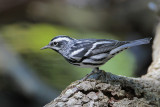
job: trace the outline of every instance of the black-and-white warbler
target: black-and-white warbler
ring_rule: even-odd
[[[49,48],[54,50],[61,54],[68,62],[74,65],[80,66],[81,67],[85,67],[94,69],[93,71],[97,70],[99,67],[100,66],[106,63],[107,61],[120,52],[128,48],[139,45],[146,44],[150,43],[151,38],[147,38],[131,41],[120,41],[116,40],[100,39],[77,39],[71,38],[67,36],[60,35],[52,39],[48,45],[40,49],[45,49]]]

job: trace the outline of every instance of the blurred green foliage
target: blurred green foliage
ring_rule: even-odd
[[[71,37],[77,38],[91,38],[112,39],[116,39],[120,40],[120,38],[116,38],[115,36],[109,34],[103,33],[86,32],[82,32],[67,28],[59,26],[42,23],[40,24],[20,23],[18,24],[12,24],[6,25],[0,28],[1,33],[3,37],[10,46],[19,53],[24,60],[32,67],[41,78],[49,84],[59,89],[63,89],[69,84],[75,80],[84,77],[87,73],[91,72],[91,69],[87,68],[82,68],[71,65],[63,59],[63,57],[57,53],[51,50],[40,50],[40,48],[48,44],[50,40],[54,37],[58,35],[67,35]],[[116,55],[114,58],[100,68],[108,72],[112,72],[114,74],[129,76],[131,76],[132,75],[135,68],[135,62],[134,57],[129,51],[125,51],[120,54]]]

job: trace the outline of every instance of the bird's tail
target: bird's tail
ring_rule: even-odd
[[[140,39],[132,41],[131,40],[128,44],[128,47],[131,47],[145,44],[149,44],[151,39],[153,38],[143,38],[145,39]]]
[[[145,39],[140,39],[132,41],[127,41],[126,44],[120,46],[114,49],[109,53],[112,54],[113,54],[121,51],[131,47],[145,44],[149,44],[151,39],[153,38],[143,38]]]

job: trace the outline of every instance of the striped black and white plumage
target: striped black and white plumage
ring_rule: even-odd
[[[61,54],[69,63],[82,67],[93,68],[97,68],[102,65],[106,63],[107,61],[120,52],[128,48],[135,46],[144,44],[148,44],[150,42],[151,38],[148,38],[131,41],[119,41],[115,40],[99,39],[74,39],[67,36],[58,36],[54,38],[53,38],[48,45],[40,49],[44,49],[49,48],[54,50]]]

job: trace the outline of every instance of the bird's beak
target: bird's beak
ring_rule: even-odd
[[[46,49],[51,47],[48,45],[43,47],[42,46],[41,50]]]

